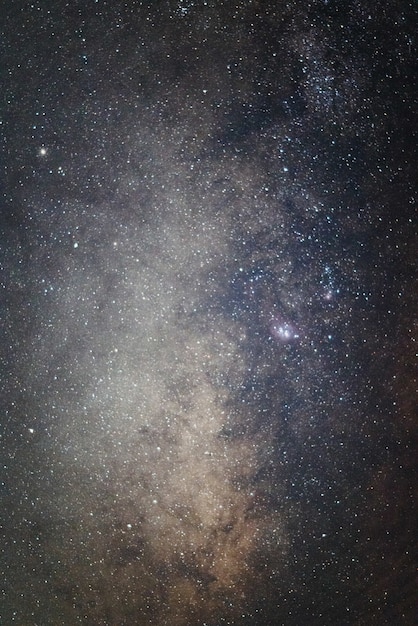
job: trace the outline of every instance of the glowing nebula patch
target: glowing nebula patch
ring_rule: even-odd
[[[271,335],[274,339],[283,343],[288,343],[296,341],[300,339],[301,335],[299,330],[293,323],[283,320],[279,318],[273,318],[270,323],[270,331]]]

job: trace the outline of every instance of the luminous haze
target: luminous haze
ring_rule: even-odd
[[[0,484],[1,582],[0,623],[21,626],[378,626],[416,623],[417,485],[417,382],[418,238],[416,204],[416,2],[386,0],[379,2],[341,1],[99,0],[4,0],[1,10],[1,71],[2,189],[0,216],[1,344]]]

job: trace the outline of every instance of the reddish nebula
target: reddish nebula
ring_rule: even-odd
[[[283,343],[289,343],[297,341],[301,338],[301,334],[299,329],[291,322],[279,317],[274,317],[270,322],[269,327],[271,336],[276,340]]]

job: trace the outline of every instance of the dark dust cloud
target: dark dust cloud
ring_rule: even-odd
[[[415,623],[417,436],[416,422],[418,289],[414,117],[416,106],[416,4],[398,1],[223,2],[216,0],[141,1],[5,1],[1,10],[2,161],[1,250],[1,624],[67,626],[374,625]]]

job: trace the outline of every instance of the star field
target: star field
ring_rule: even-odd
[[[20,625],[295,625],[413,624],[416,568],[417,241],[414,112],[416,101],[415,7],[409,2],[368,3],[324,1],[296,2],[59,2],[6,2],[1,33],[3,172],[1,220],[1,416],[0,420],[2,623]]]

